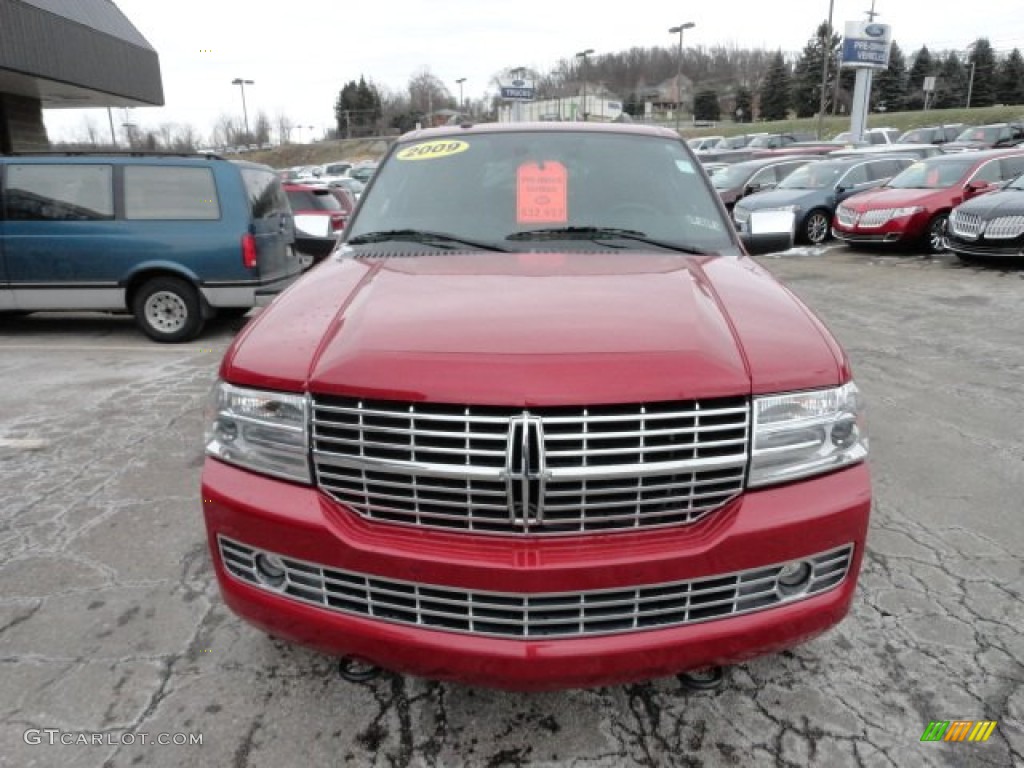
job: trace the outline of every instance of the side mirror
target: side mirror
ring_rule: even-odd
[[[791,211],[752,211],[744,231],[739,236],[747,253],[752,256],[784,251],[793,247],[795,227],[795,214]]]
[[[973,180],[967,184],[966,189],[968,195],[976,195],[991,188],[991,183],[983,180]]]

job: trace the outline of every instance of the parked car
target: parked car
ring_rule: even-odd
[[[267,302],[296,278],[302,268],[291,246],[293,235],[291,213],[279,181],[270,167],[206,155],[158,154],[107,155],[80,153],[0,156],[0,212],[0,310],[32,311],[93,310],[132,313],[139,328],[157,342],[184,342],[196,337],[214,314],[238,315]]]
[[[1017,259],[1024,258],[1024,175],[1020,175],[1004,187],[967,201],[954,208],[950,216],[947,231],[947,247],[961,259],[969,260],[1012,257]]]
[[[862,401],[843,350],[809,308],[743,252],[785,247],[793,239],[791,214],[758,213],[766,234],[738,234],[686,143],[671,130],[635,124],[579,122],[453,126],[406,133],[391,147],[334,254],[251,322],[227,352],[209,401],[202,497],[213,566],[225,601],[239,616],[275,635],[344,657],[344,670],[376,666],[430,678],[516,689],[553,689],[614,684],[734,662],[801,643],[835,625],[849,610],[864,553],[871,501]]]
[[[747,146],[756,138],[768,135],[764,132],[737,136],[727,137],[718,142],[715,146],[709,149],[702,150],[699,156],[702,163],[719,162],[739,162],[753,158],[753,151]]]
[[[990,150],[939,156],[915,163],[890,180],[884,187],[850,197],[838,207],[833,225],[833,236],[848,243],[876,243],[895,244],[919,243],[933,254],[943,251],[947,219],[951,210],[965,200],[991,190],[993,185],[1014,177],[1024,171],[1024,151]]]
[[[966,129],[953,141],[942,145],[943,152],[959,152],[991,148],[1012,147],[1024,142],[1024,124],[1018,123],[998,123],[989,125],[973,126]]]
[[[348,175],[366,185],[374,174],[377,169],[377,163],[368,163],[355,166],[349,170]]]
[[[754,137],[746,144],[746,148],[753,150],[775,150],[786,147],[798,142],[807,142],[815,140],[814,134],[800,133],[772,133]]]
[[[712,183],[727,208],[730,212],[737,201],[748,195],[774,188],[793,171],[809,162],[820,159],[812,156],[798,157],[763,158],[746,161],[725,166],[723,170],[711,175]]]
[[[687,143],[694,152],[699,152],[711,149],[718,144],[718,142],[725,138],[722,136],[705,136],[687,139]]]
[[[965,127],[962,123],[917,128],[909,130],[900,135],[896,143],[931,144],[939,145],[954,141],[964,131]]]
[[[341,177],[333,177],[326,183],[331,187],[340,187],[346,189],[353,197],[357,202],[365,188],[365,184],[357,179],[350,177],[345,176]]]
[[[888,155],[896,155],[912,157],[919,159],[941,155],[943,151],[938,145],[929,144],[893,143],[895,144],[885,144],[851,147],[833,151],[828,153],[828,157],[880,157]]]
[[[295,248],[302,256],[303,265],[307,268],[323,260],[335,246],[339,235],[346,223],[347,217],[338,199],[326,185],[318,184],[287,183],[283,186],[294,215],[295,239]]]
[[[345,177],[353,166],[353,163],[344,161],[335,162],[324,164],[321,169],[321,177]]]
[[[901,133],[898,129],[887,127],[875,127],[866,129],[862,133],[861,144],[873,145],[890,144],[897,142]],[[834,137],[833,141],[838,142],[849,143],[854,142],[852,131],[844,131]]]
[[[886,156],[876,158],[852,157],[823,159],[817,162],[806,164],[792,172],[774,190],[753,194],[737,202],[733,210],[734,220],[742,232],[748,230],[751,213],[761,210],[791,210],[796,217],[798,241],[819,245],[828,238],[832,219],[837,205],[852,195],[880,185],[914,162],[912,157]]]

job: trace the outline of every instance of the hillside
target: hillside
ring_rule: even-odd
[[[384,155],[393,139],[388,138],[372,139],[350,139],[319,142],[308,144],[289,144],[277,147],[271,150],[249,152],[237,157],[253,162],[266,164],[274,168],[282,168],[306,165],[321,165],[325,163],[342,160],[353,162],[377,160]]]

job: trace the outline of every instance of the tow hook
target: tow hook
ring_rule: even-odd
[[[722,666],[715,666],[678,674],[677,677],[683,687],[695,691],[705,691],[716,690],[722,687],[724,680],[724,672]]]
[[[360,683],[372,680],[380,676],[382,669],[369,662],[359,658],[351,656],[345,656],[340,659],[338,668],[339,676],[348,682],[355,683]]]

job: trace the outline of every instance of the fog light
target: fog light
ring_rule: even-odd
[[[809,586],[813,570],[811,565],[804,561],[790,562],[782,567],[777,577],[776,588],[779,594],[784,597],[791,597],[805,592]]]
[[[834,446],[843,449],[848,448],[854,444],[858,438],[856,419],[851,416],[838,421],[831,427],[831,439]]]
[[[283,561],[278,556],[264,553],[259,553],[255,558],[255,566],[257,578],[263,584],[274,588],[278,588],[285,582],[285,567]]]

